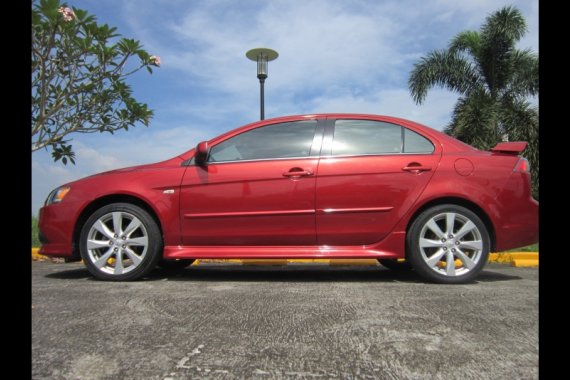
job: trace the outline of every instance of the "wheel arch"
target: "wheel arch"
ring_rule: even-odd
[[[161,222],[155,210],[145,201],[135,196],[124,194],[111,194],[113,195],[108,195],[95,199],[84,208],[77,219],[74,228],[72,238],[72,259],[80,260],[81,258],[79,248],[79,242],[81,231],[85,223],[92,213],[98,209],[112,203],[129,203],[140,207],[149,213],[150,216],[155,220],[162,235],[163,235],[163,230]]]
[[[407,234],[412,224],[421,213],[432,207],[444,204],[451,204],[464,207],[475,213],[483,222],[488,231],[491,242],[491,252],[495,251],[496,238],[494,226],[490,218],[484,210],[480,206],[473,202],[463,198],[449,196],[451,197],[444,197],[430,200],[417,209],[410,218],[406,226],[406,234]],[[406,256],[408,250],[406,248]]]

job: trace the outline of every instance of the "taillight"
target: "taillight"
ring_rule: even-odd
[[[521,157],[518,161],[513,170],[515,172],[528,172],[530,171],[530,167],[529,163],[527,159]]]

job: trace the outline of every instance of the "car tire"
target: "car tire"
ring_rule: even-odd
[[[183,269],[191,265],[195,262],[195,259],[189,259],[169,260],[162,259],[158,261],[157,266],[165,270],[171,270],[175,271],[176,270]]]
[[[478,215],[464,207],[451,204],[445,204],[432,207],[422,212],[414,221],[410,227],[406,239],[407,257],[415,271],[425,279],[431,282],[446,284],[454,284],[470,282],[476,278],[487,262],[490,249],[490,238],[486,226]]]
[[[80,254],[90,273],[95,277],[102,280],[119,281],[126,281],[139,279],[154,269],[162,254],[163,246],[162,235],[157,223],[147,211],[135,205],[127,203],[113,203],[100,208],[89,217],[81,230],[80,241]]]
[[[378,259],[378,262],[384,266],[385,267],[395,271],[409,271],[413,269],[412,265],[407,261],[399,261],[396,259]]]

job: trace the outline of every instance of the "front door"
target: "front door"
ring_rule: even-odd
[[[188,166],[181,187],[181,221],[183,246],[214,246],[237,245],[243,246],[278,245],[316,245],[315,216],[315,197],[316,175],[321,139],[315,137],[317,120],[304,120],[270,125],[250,130],[215,144],[212,148],[207,164],[202,166]]]

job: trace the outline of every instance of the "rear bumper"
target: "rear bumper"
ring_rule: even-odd
[[[539,238],[538,203],[535,199],[530,199],[524,210],[520,210],[517,214],[519,218],[512,218],[507,222],[498,227],[496,234],[496,251],[503,251],[526,246],[537,243]]]
[[[539,204],[532,196],[530,190],[530,175],[527,173],[518,173],[514,172],[511,176],[504,189],[498,198],[497,204],[500,206],[498,221],[496,228],[496,238],[495,251],[502,251],[527,246],[538,242],[539,232],[539,220],[538,216]]]

